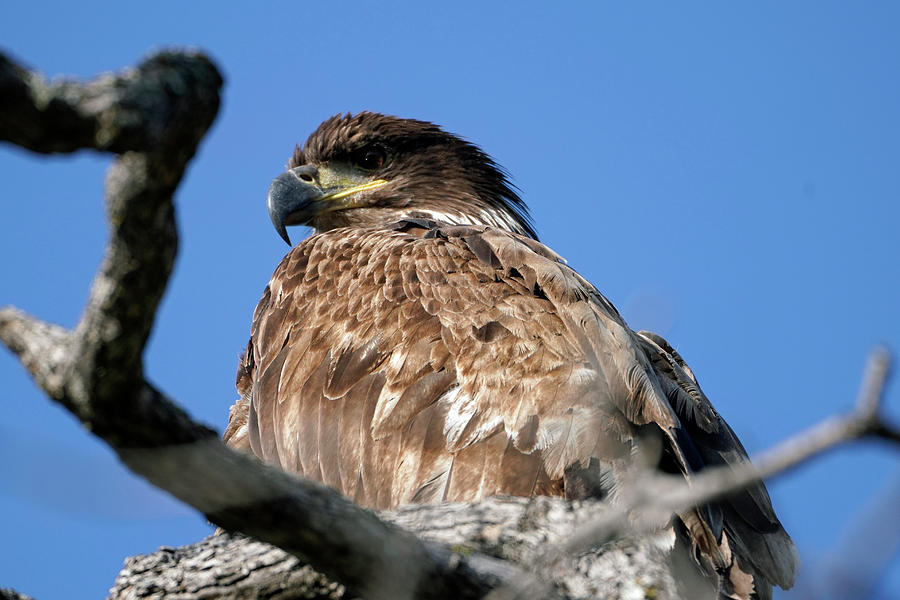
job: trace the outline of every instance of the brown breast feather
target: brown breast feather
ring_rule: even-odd
[[[277,268],[255,312],[250,343],[238,373],[243,409],[232,411],[241,427],[229,427],[229,444],[247,447],[265,460],[338,489],[361,504],[381,509],[412,502],[471,501],[494,494],[533,495],[608,494],[615,491],[616,475],[630,457],[636,429],[655,432],[663,441],[671,468],[688,475],[705,464],[733,463],[747,458],[740,443],[700,390],[689,368],[661,337],[631,331],[610,303],[548,248],[529,238],[481,226],[441,226],[410,219],[382,229],[338,229],[314,235],[292,249]],[[741,570],[763,578],[756,595],[765,599],[767,583],[791,584],[796,551],[774,514],[761,484],[725,502],[681,515],[695,547],[724,578],[740,582],[742,571],[733,568],[733,549]]]

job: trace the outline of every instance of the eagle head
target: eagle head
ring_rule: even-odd
[[[286,226],[307,224],[319,232],[339,227],[375,226],[407,218],[426,218],[453,224],[476,224],[493,226],[537,239],[526,207],[515,191],[503,169],[478,147],[428,122],[367,112],[337,115],[323,122],[301,148],[296,148],[286,171],[274,179],[269,189],[267,203],[273,225],[284,240],[291,245]]]

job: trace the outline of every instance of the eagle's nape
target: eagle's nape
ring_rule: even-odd
[[[478,148],[426,122],[365,113],[330,118],[293,154],[288,171],[274,180],[267,200],[273,224],[287,242],[286,225],[304,223],[317,232],[291,250],[277,268],[255,312],[248,348],[238,373],[239,403],[232,413],[226,440],[286,469],[333,486],[361,504],[382,509],[409,502],[470,501],[493,494],[615,497],[639,440],[649,432],[663,443],[659,469],[686,475],[712,465],[735,464],[749,459],[738,439],[705,397],[687,364],[664,339],[649,332],[633,333],[607,299],[537,239],[525,208],[501,170]],[[678,517],[675,526],[687,554],[714,579],[722,597],[770,599],[772,584],[790,588],[796,563],[796,550],[774,514],[763,483]]]

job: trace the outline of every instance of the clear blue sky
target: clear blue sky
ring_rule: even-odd
[[[542,240],[562,254],[620,308],[631,326],[663,332],[690,363],[707,393],[753,453],[851,405],[868,350],[881,341],[900,351],[900,35],[900,5],[884,2],[714,3],[585,3],[553,8],[544,3],[482,3],[260,3],[251,9],[219,2],[92,3],[6,3],[0,29],[2,48],[49,75],[88,76],[134,64],[149,51],[171,45],[202,47],[227,77],[222,112],[191,166],[177,197],[182,242],[178,262],[146,356],[147,375],[198,418],[221,430],[233,399],[236,358],[246,342],[252,309],[286,247],[269,224],[264,204],[268,182],[282,170],[294,145],[334,112],[368,109],[435,121],[479,144],[510,171],[534,215]],[[8,352],[0,352],[3,415],[0,419],[0,586],[13,586],[38,598],[98,598],[111,586],[125,556],[196,541],[212,530],[201,517],[135,479],[81,426],[40,394]],[[69,327],[76,322],[106,239],[101,197],[108,157],[89,152],[47,159],[4,145],[0,147],[0,186],[4,212],[0,251],[0,300]],[[784,598],[825,598],[820,583],[844,561],[869,556],[876,543],[845,551],[860,513],[900,479],[900,452],[868,442],[837,451],[770,483],[775,506],[803,554],[802,589]],[[887,547],[900,541],[900,507],[893,505],[872,529]],[[900,561],[895,557],[874,598],[900,597]],[[900,420],[900,384],[889,388],[889,413]]]

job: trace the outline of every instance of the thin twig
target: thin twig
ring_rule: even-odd
[[[892,358],[888,349],[884,347],[876,347],[870,354],[857,397],[855,413],[859,418],[878,422],[879,414],[887,381],[891,371]]]

